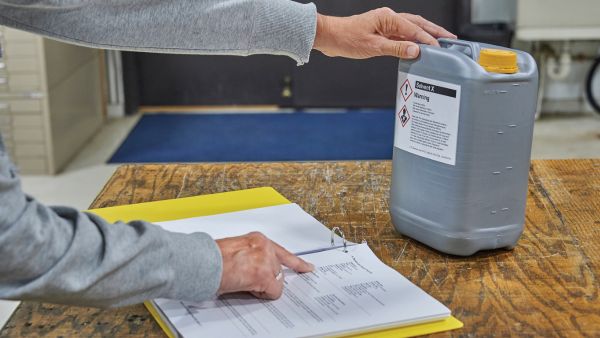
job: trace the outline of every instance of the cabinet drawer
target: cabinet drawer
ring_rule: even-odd
[[[12,120],[11,115],[3,113],[0,112],[0,126],[6,126],[10,127],[12,124]]]
[[[12,59],[13,58],[38,56],[38,47],[36,42],[18,42],[10,42],[9,44],[7,41],[3,47],[4,56],[6,60]]]
[[[0,133],[2,133],[3,134],[12,132],[12,119],[9,114],[8,117],[11,119],[8,119],[9,123],[0,123]],[[8,116],[3,114],[2,114],[1,117]]]
[[[8,74],[4,77],[0,77],[0,85],[5,84],[5,91],[13,92],[28,91],[39,91],[41,88],[41,82],[40,75],[33,73],[29,74],[25,73],[17,73],[13,74]]]
[[[21,174],[48,174],[47,159],[43,157],[29,157],[15,156],[15,161],[18,167]]]
[[[14,128],[19,127],[36,127],[41,129],[43,125],[42,115],[30,114],[16,114],[12,116],[12,124]]]
[[[7,59],[4,63],[5,63],[5,70],[7,73],[22,72],[35,72],[39,71],[40,65],[37,58],[33,57],[22,57],[18,58]]]
[[[44,131],[40,128],[26,128],[20,127],[22,128],[14,128],[12,135],[13,140],[15,143],[19,143],[23,142],[27,143],[44,142]]]
[[[46,156],[46,151],[44,143],[31,143],[29,144],[18,144],[14,146],[14,152],[17,157],[35,157]]]
[[[30,113],[40,113],[42,110],[42,100],[36,99],[11,99],[3,102],[7,105],[7,110],[13,113],[19,113],[23,112]]]
[[[4,39],[8,42],[14,41],[19,42],[35,42],[37,38],[39,37],[34,34],[30,33],[20,30],[4,27],[3,32]]]

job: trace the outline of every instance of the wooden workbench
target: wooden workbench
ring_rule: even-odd
[[[341,226],[345,234],[354,241],[365,239],[380,258],[450,308],[455,316],[464,322],[465,328],[441,335],[464,336],[600,336],[600,160],[534,161],[531,166],[525,231],[514,251],[500,250],[485,252],[466,258],[455,257],[442,254],[398,234],[393,230],[388,212],[388,194],[391,172],[390,162],[351,162],[173,165],[127,165],[119,168],[93,203],[92,208],[103,207],[265,186],[271,186],[328,226]],[[103,310],[23,302],[2,331],[0,336],[30,336],[34,335],[71,336],[161,336],[161,331],[142,305],[113,310]]]

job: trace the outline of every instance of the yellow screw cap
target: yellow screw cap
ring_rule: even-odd
[[[517,73],[519,70],[517,63],[517,54],[514,52],[505,50],[497,49],[482,49],[480,53],[479,59],[479,63],[486,71],[496,73],[510,74]]]

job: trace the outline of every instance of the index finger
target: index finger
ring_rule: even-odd
[[[275,242],[272,242],[275,248],[275,252],[282,265],[283,265],[297,272],[310,272],[314,270],[314,266],[288,251]]]
[[[404,13],[400,15],[404,15],[407,19],[423,29],[435,37],[439,37],[452,38],[456,39],[457,37],[455,34],[451,33],[442,27],[418,15],[408,13]]]
[[[393,23],[389,26],[392,31],[388,33],[401,37],[406,40],[411,40],[411,41],[424,43],[430,45],[439,46],[437,39],[436,39],[423,29],[414,23],[407,19],[401,14],[396,13],[390,18]]]

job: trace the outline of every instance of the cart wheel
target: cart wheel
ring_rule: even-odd
[[[593,107],[596,112],[600,114],[600,97],[595,97],[594,92],[593,83],[596,76],[600,76],[600,72],[598,71],[600,67],[600,57],[598,57],[593,63],[587,76],[586,83],[586,91],[587,97],[591,106]]]

